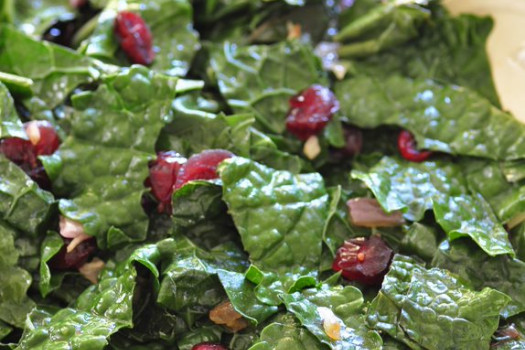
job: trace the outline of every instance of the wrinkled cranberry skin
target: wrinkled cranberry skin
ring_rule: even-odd
[[[51,155],[59,148],[60,144],[60,139],[55,129],[51,123],[47,121],[33,121],[31,122],[25,123],[26,130],[31,125],[36,125],[40,134],[40,138],[38,142],[34,145],[35,152],[37,156],[42,155]]]
[[[49,262],[49,266],[54,270],[67,271],[75,270],[85,264],[88,259],[97,249],[96,241],[92,238],[84,241],[77,245],[69,254],[66,250],[67,246],[72,240],[70,239],[64,239],[65,245],[61,249]]]
[[[433,153],[429,151],[421,151],[417,149],[417,145],[414,136],[408,131],[404,130],[399,133],[398,139],[398,148],[403,158],[409,161],[414,162],[422,162],[428,159]]]
[[[210,343],[199,343],[201,344],[194,345],[192,348],[192,350],[228,350],[227,348],[220,344]]]
[[[290,106],[290,110],[286,119],[286,124],[287,130],[301,140],[305,141],[310,137],[319,133],[333,117],[333,114],[339,110],[339,103],[333,92],[329,89],[320,85],[313,85],[299,94],[291,98],[289,102]]]
[[[178,174],[182,166],[186,161],[186,159],[174,151],[167,151],[157,153],[157,159],[150,165],[149,176],[147,183],[151,188],[152,193],[159,203],[157,208],[159,212],[170,213],[171,211],[171,199]]]
[[[140,15],[122,10],[116,17],[114,26],[115,34],[119,40],[121,49],[124,51],[132,63],[141,64],[146,66],[151,65],[155,57],[152,41],[152,35],[149,28]]]
[[[393,257],[393,251],[383,241],[379,236],[371,236],[369,239],[361,238],[352,239],[344,243],[338,250],[332,266],[333,270],[337,272],[341,271],[342,276],[347,280],[360,282],[360,283],[371,286],[380,285]]]
[[[218,178],[217,169],[218,165],[223,161],[234,156],[231,152],[224,150],[206,150],[198,154],[191,156],[185,164],[180,169],[175,186],[175,190],[180,188],[189,181],[196,180],[210,180]]]

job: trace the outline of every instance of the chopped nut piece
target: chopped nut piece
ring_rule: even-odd
[[[234,332],[237,332],[245,328],[249,325],[248,321],[241,316],[233,307],[230,301],[226,301],[214,307],[210,312],[209,315],[210,320],[215,323],[220,325],[224,325],[230,329]]]
[[[72,239],[72,240],[68,245],[66,251],[69,253],[75,249],[79,244],[88,239],[93,238],[85,233],[81,224],[75,221],[66,218],[62,216],[60,216],[59,226],[60,230],[60,234],[62,237]]]
[[[401,211],[395,211],[391,213],[386,213],[376,199],[368,198],[355,198],[348,201],[347,204],[349,211],[349,219],[352,224],[357,226],[373,228],[378,227],[391,227],[400,226],[405,223]]]
[[[316,158],[321,152],[321,148],[319,144],[319,140],[316,136],[312,136],[308,138],[303,147],[303,152],[308,159],[312,160]]]
[[[39,143],[41,136],[40,131],[36,122],[29,122],[30,123],[27,123],[26,131],[26,135],[27,133],[29,139],[33,145],[37,145]]]
[[[318,307],[318,311],[323,321],[323,328],[326,334],[333,340],[341,340],[341,322],[339,318],[328,308],[324,307]]]
[[[291,22],[288,22],[287,25],[288,34],[287,39],[291,40],[295,39],[299,39],[301,37],[302,33],[301,25],[299,24],[295,24]]]
[[[100,272],[105,266],[105,262],[97,258],[95,258],[90,262],[86,263],[83,265],[78,269],[81,274],[88,280],[94,284],[98,284],[98,276]]]

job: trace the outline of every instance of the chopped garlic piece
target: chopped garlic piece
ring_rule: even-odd
[[[326,334],[333,340],[341,340],[341,321],[329,308],[323,307],[318,307],[318,311],[323,321],[323,328]]]
[[[305,143],[303,147],[303,152],[308,159],[312,160],[316,158],[321,152],[321,148],[317,136],[311,136]]]
[[[95,258],[90,262],[86,263],[83,265],[78,269],[81,274],[88,280],[94,284],[98,284],[98,276],[100,272],[105,266],[105,262],[97,258]]]
[[[37,145],[40,140],[41,136],[40,131],[36,122],[29,122],[26,127],[26,134],[27,134],[30,141],[33,145]]]

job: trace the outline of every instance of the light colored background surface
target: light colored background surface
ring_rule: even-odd
[[[525,0],[444,0],[445,4],[453,14],[466,13],[472,13],[482,15],[490,15],[494,18],[495,26],[489,38],[487,45],[492,67],[495,83],[504,109],[511,112],[520,120],[525,123]]]

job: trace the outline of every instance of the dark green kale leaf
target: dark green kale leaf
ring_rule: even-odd
[[[155,155],[154,146],[161,129],[170,119],[170,104],[176,93],[176,79],[157,74],[143,67],[135,66],[119,73],[104,78],[103,83],[96,91],[78,94],[72,97],[74,112],[70,117],[71,131],[55,155],[44,159],[44,164],[49,173],[58,173],[53,185],[56,192],[69,198],[59,200],[59,208],[63,215],[82,224],[86,233],[96,237],[99,246],[113,248],[122,243],[145,240],[149,220],[141,207],[141,197],[145,190],[143,183],[148,175],[148,163]]]
[[[80,51],[86,55],[107,62],[122,65],[130,64],[119,51],[119,45],[114,32],[114,22],[118,12],[126,10],[140,14],[151,30],[156,57],[151,67],[154,71],[159,71],[174,76],[184,76],[187,72],[195,52],[199,48],[198,35],[192,28],[192,6],[188,0],[153,0],[146,3],[135,0],[129,0],[123,1],[111,0],[100,15],[95,30],[81,45]]]
[[[222,200],[222,187],[211,182],[201,181],[194,181],[185,185],[174,193],[172,203],[172,213],[173,229],[175,234],[184,235],[201,248],[210,249],[220,244],[228,242],[233,242],[237,240],[238,234],[231,218],[227,213],[227,208],[225,204]]]
[[[332,349],[347,349],[352,350],[371,349],[381,349],[382,341],[378,333],[367,328],[365,324],[363,309],[363,296],[359,289],[352,286],[333,286],[323,285],[319,288],[306,289],[301,292],[281,295],[288,311],[294,314],[305,327],[323,343],[327,345]],[[333,339],[327,333],[327,329],[323,326],[327,322],[338,322],[340,327],[340,339]]]
[[[240,284],[244,283],[239,277],[247,268],[247,261],[243,253],[233,243],[220,245],[209,251],[198,248],[186,238],[179,237],[160,246],[161,252],[169,252],[169,258],[166,262],[166,266],[162,270],[162,279],[157,299],[158,303],[168,309],[184,315],[185,321],[191,327],[199,317],[206,316],[210,309],[226,299],[230,294],[234,296],[231,301],[234,308],[247,315],[253,314],[244,307],[253,307],[254,297],[251,302],[246,302],[240,298],[234,297]],[[227,273],[237,273],[238,280],[225,280],[224,286],[216,274],[223,270]],[[262,305],[260,310],[264,312]],[[248,294],[248,289],[244,290]]]
[[[174,120],[163,129],[157,145],[157,149],[174,150],[188,157],[207,149],[226,149],[237,155],[251,158],[274,168],[298,172],[303,166],[301,159],[278,149],[277,145],[267,136],[254,128],[255,119],[252,114],[243,114],[226,116],[221,113],[217,115],[203,110],[210,102],[204,101],[196,94],[179,96],[173,103]]]
[[[525,158],[525,143],[522,138],[525,133],[525,126],[516,120],[513,116],[498,109],[482,96],[467,88],[450,85],[441,85],[425,79],[410,79],[395,75],[387,77],[371,77],[362,75],[336,84],[336,94],[341,104],[341,112],[352,123],[364,128],[373,128],[383,125],[395,125],[410,130],[415,136],[419,147],[459,155],[478,156],[498,160],[510,160]]]
[[[33,114],[54,108],[62,104],[72,91],[81,84],[92,82],[100,77],[101,71],[107,70],[94,61],[66,48],[47,42],[37,41],[9,26],[3,24],[0,28],[0,71],[31,79],[33,83],[31,87],[33,97],[27,98],[23,101],[25,105]]]
[[[399,1],[390,0],[381,2],[369,9],[366,13],[350,22],[338,31],[334,38],[337,42],[347,42],[339,50],[339,55],[343,57],[361,57],[371,55],[402,44],[419,35],[419,29],[425,21],[429,21],[431,14],[429,9],[425,7],[430,1],[419,1],[415,0],[399,2]]]
[[[54,198],[52,194],[39,188],[37,184],[30,179],[19,167],[7,159],[2,155],[0,155],[0,187],[0,222],[4,222],[22,232],[29,237],[37,237],[39,233],[42,223],[46,222],[51,206],[54,202]]]
[[[439,247],[432,262],[433,266],[446,269],[456,274],[465,282],[477,290],[487,287],[495,289],[510,296],[512,300],[502,311],[502,316],[507,318],[525,311],[525,263],[520,260],[505,256],[490,257],[485,252],[466,240],[458,240],[452,242],[444,241]]]
[[[465,236],[469,237],[477,243],[488,255],[492,256],[508,254],[514,257],[515,253],[509,240],[508,233],[497,219],[490,206],[480,194],[472,195],[446,196],[434,197],[433,202],[434,213],[437,221],[447,234],[450,240],[454,240]]]
[[[323,344],[309,331],[300,325],[298,321],[292,316],[287,314],[279,317],[272,323],[265,327],[262,331],[259,340],[248,350],[301,350],[305,349],[312,350],[326,350],[327,346]]]
[[[437,350],[457,348],[466,349],[489,349],[491,337],[498,327],[500,313],[510,301],[509,297],[495,289],[486,288],[479,292],[472,291],[448,271],[435,268],[428,270],[418,264],[411,258],[397,254],[393,260],[389,273],[386,275],[379,293],[369,306],[367,314],[367,322],[373,328],[384,332],[396,339],[403,342],[413,349],[422,349]]]
[[[480,161],[469,161],[464,163],[466,178],[469,186],[473,191],[477,191],[489,202],[495,213],[502,222],[508,224],[509,227],[513,227],[523,220],[522,216],[525,209],[525,188],[522,184],[518,183],[509,182],[505,174],[504,165],[496,162]]]
[[[402,209],[406,218],[413,221],[417,221],[422,219],[426,210],[432,209],[432,197],[441,194],[460,195],[468,191],[459,167],[449,162],[439,161],[429,161],[421,163],[410,162],[389,157],[384,157],[380,162],[365,172],[357,170],[352,171],[352,178],[361,180],[368,186],[385,211],[389,212]]]
[[[106,269],[103,273],[98,284],[92,286],[79,296],[75,304],[39,321],[30,316],[29,321],[31,325],[26,330],[17,348],[19,350],[30,349],[34,350],[56,348],[101,350],[108,344],[108,337],[122,328],[128,328],[133,326],[133,299],[137,284],[137,266],[141,266],[149,271],[156,279],[160,276],[156,266],[161,257],[158,245],[147,245],[135,251],[125,262],[120,264],[114,269]]]
[[[290,283],[302,275],[316,277],[319,267],[322,248],[323,232],[329,209],[329,197],[326,191],[322,177],[317,173],[295,175],[287,171],[277,171],[245,158],[235,157],[223,162],[219,170],[223,185],[223,199],[227,204],[241,238],[245,250],[249,255],[251,262],[262,270],[276,273],[281,280],[287,280],[285,290],[290,287]]]
[[[18,233],[0,221],[0,323],[7,324],[5,332],[10,333],[7,330],[9,325],[20,328],[24,328],[24,324],[27,314],[35,307],[35,303],[27,296],[27,292],[32,282],[32,278],[29,272],[18,266],[19,253],[15,244],[15,239]]]
[[[468,15],[451,16],[442,6],[434,3],[431,7],[431,17],[421,26],[417,37],[403,45],[398,45],[378,54],[372,55],[352,61],[352,74],[367,74],[377,76],[388,76],[395,72],[412,78],[423,79],[434,79],[438,81],[467,87],[479,93],[491,101],[494,105],[499,106],[499,99],[492,79],[491,68],[486,50],[487,39],[493,27],[493,18]],[[358,2],[359,7],[354,4],[353,8],[363,7],[362,2]]]
[[[235,112],[240,113],[251,112],[255,115],[258,125],[269,131],[280,134],[285,131],[285,120],[289,107],[288,100],[295,94],[315,83],[328,85],[326,80],[322,73],[320,62],[313,52],[310,46],[297,41],[288,41],[268,46],[258,45],[241,47],[227,42],[221,47],[217,47],[212,51],[210,65],[221,93]]]
[[[0,83],[0,139],[8,137],[16,137],[20,138],[27,139],[27,135],[24,128],[22,123],[18,117],[17,113],[14,106],[14,102],[8,90],[4,84]]]

